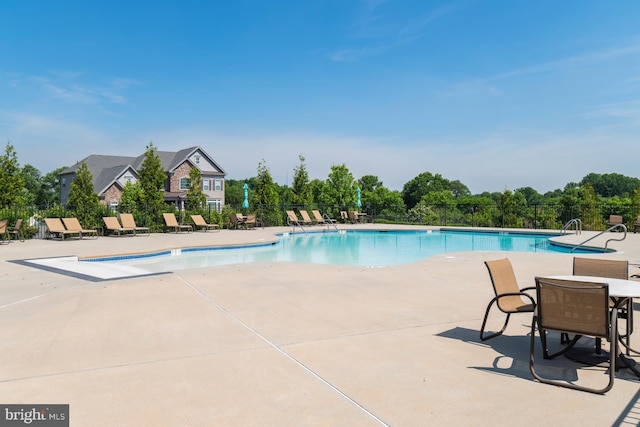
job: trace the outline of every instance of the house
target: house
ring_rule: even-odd
[[[224,205],[224,180],[226,173],[201,147],[197,146],[183,149],[177,152],[156,151],[167,177],[165,181],[164,192],[165,202],[174,204],[178,209],[183,209],[190,183],[189,174],[191,168],[195,167],[199,168],[202,175],[202,190],[207,199],[207,204],[213,209],[220,211]],[[138,172],[145,158],[144,154],[137,157],[102,155],[92,154],[73,166],[66,169],[60,173],[61,194],[59,199],[64,206],[68,201],[70,189],[78,167],[82,162],[86,163],[93,177],[93,186],[101,202],[106,205],[117,206],[120,200],[123,189],[127,182],[135,183],[139,178]]]

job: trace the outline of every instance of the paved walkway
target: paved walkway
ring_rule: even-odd
[[[484,311],[493,293],[483,261],[509,256],[522,287],[532,285],[535,275],[570,274],[572,254],[472,252],[439,255],[405,266],[374,268],[278,263],[246,264],[189,270],[148,277],[92,282],[9,262],[13,260],[66,256],[94,256],[190,246],[271,241],[280,229],[224,230],[219,233],[167,234],[131,238],[103,237],[96,240],[15,242],[0,247],[0,403],[69,403],[72,426],[312,426],[539,425],[542,416],[558,425],[638,425],[640,408],[639,384],[625,369],[619,372],[613,390],[601,396],[544,385],[533,381],[528,369],[530,315],[513,316],[505,336],[480,343],[478,333]],[[640,235],[629,234],[626,241],[609,243],[618,253],[597,256],[625,259],[640,266]],[[561,360],[556,375],[604,382],[604,376]],[[495,313],[491,327],[498,328],[503,318]],[[370,229],[373,225],[350,225],[342,227]],[[564,239],[585,239],[589,234]]]

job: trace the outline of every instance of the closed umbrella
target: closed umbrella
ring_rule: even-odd
[[[359,209],[362,205],[361,200],[361,191],[360,187],[357,187],[357,197],[356,204]]]
[[[243,209],[247,209],[249,207],[248,198],[248,185],[246,182],[243,186],[244,194],[244,199],[242,203],[242,207]]]

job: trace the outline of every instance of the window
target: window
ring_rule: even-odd
[[[197,155],[195,157],[195,163],[198,164],[200,163],[200,157],[201,156]]]
[[[222,211],[222,201],[219,199],[215,199],[213,200],[208,200],[207,203],[210,209],[215,210],[219,213]]]
[[[210,189],[210,180],[208,179],[203,179],[202,184],[203,184],[202,189],[204,191],[209,191]]]
[[[61,180],[61,185],[63,188],[66,187],[66,177],[62,177]]]
[[[222,191],[222,180],[220,179],[216,179],[215,182],[215,191]]]
[[[188,190],[190,187],[190,179],[188,178],[181,178],[180,181],[180,190]]]

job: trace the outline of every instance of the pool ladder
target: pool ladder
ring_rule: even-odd
[[[574,218],[569,221],[563,226],[561,230],[561,234],[564,234],[571,226],[575,227],[573,229],[575,230],[577,235],[580,235],[582,230],[582,221],[578,218]]]
[[[620,238],[611,238],[606,240],[604,248],[605,252],[607,251],[608,247],[608,243],[611,241],[622,241],[626,239],[627,233],[627,228],[625,224],[617,224],[612,226],[592,237],[584,241],[578,245],[572,248],[571,252],[573,253],[574,251],[582,246],[588,242],[598,237],[607,232],[619,229],[623,231],[624,235]]]

